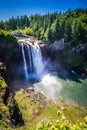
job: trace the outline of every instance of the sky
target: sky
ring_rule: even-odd
[[[64,12],[68,10],[69,8],[71,9],[80,8],[78,7],[82,8],[86,8],[87,10],[87,0],[1,0],[0,3],[0,22],[1,20],[5,21],[12,17],[12,16],[17,17],[17,16],[26,15],[31,16],[29,15],[37,13],[40,14],[45,14],[49,12],[50,13],[54,12],[55,11],[64,11]]]

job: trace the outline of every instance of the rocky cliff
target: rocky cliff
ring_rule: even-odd
[[[3,34],[2,38],[0,34],[0,129],[10,129],[10,128],[15,126],[16,125],[22,125],[24,123],[22,117],[22,116],[18,107],[18,105],[15,99],[14,98],[14,93],[12,93],[9,84],[10,86],[10,82],[12,78],[13,73],[12,69],[13,71],[14,65],[12,68],[12,64],[13,66],[15,62],[15,58],[17,57],[18,51],[18,46],[17,42],[15,38],[12,41],[12,39],[8,37],[6,38]]]
[[[59,62],[63,65],[66,70],[70,70],[74,69],[77,73],[82,74],[83,74],[84,77],[87,76],[87,44],[86,44],[75,45],[75,43],[69,42],[64,42],[64,39],[63,39],[59,41],[56,41],[52,44],[49,43],[46,47],[46,50],[47,54],[51,59],[52,60],[54,61],[55,59],[58,63]]]

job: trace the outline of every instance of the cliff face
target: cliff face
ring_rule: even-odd
[[[79,68],[80,71],[83,71],[82,74],[85,70],[85,75],[87,72],[86,73],[87,63],[87,44],[74,45],[76,44],[71,42],[65,43],[63,39],[62,40],[54,42],[53,44],[48,44],[46,48],[46,51],[48,55],[51,59],[52,60],[56,60],[56,62],[58,58],[60,63],[61,62],[62,65],[68,70],[74,69],[77,70],[76,68]]]
[[[22,125],[24,123],[22,117],[22,116],[19,109],[17,104],[14,98],[14,96],[12,92],[11,92],[4,79],[0,76],[0,129],[5,129],[13,127],[16,125]]]
[[[5,40],[0,40],[0,129],[7,129],[15,126],[16,125],[22,125],[24,123],[22,117],[22,116],[19,109],[17,104],[14,98],[14,94],[11,92],[9,84],[10,84],[10,80],[12,79],[14,67],[14,62],[16,65],[16,60],[15,60],[18,56],[19,51],[19,47],[16,41],[17,40],[7,40],[3,39]]]
[[[20,46],[18,44],[16,40],[12,40],[8,39],[10,40],[5,39],[4,41],[0,40],[0,62],[5,66],[5,70],[6,71],[2,72],[2,77],[3,75],[5,79],[8,84],[10,83],[8,82],[14,78],[15,69],[17,65],[18,66],[20,64],[21,56]]]

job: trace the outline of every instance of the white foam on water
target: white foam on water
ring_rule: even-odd
[[[46,96],[50,98],[56,98],[60,97],[60,92],[62,88],[62,86],[60,82],[60,80],[59,82],[56,76],[52,76],[51,74],[45,74],[42,79],[39,83],[34,84],[36,90],[41,92]]]

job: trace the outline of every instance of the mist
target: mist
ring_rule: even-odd
[[[52,99],[56,98],[60,98],[60,92],[62,88],[62,86],[60,82],[60,80],[59,82],[56,75],[54,76],[48,73],[49,74],[45,74],[40,82],[34,84],[34,85],[36,91],[40,91],[42,93],[47,97],[50,98],[54,98]]]

